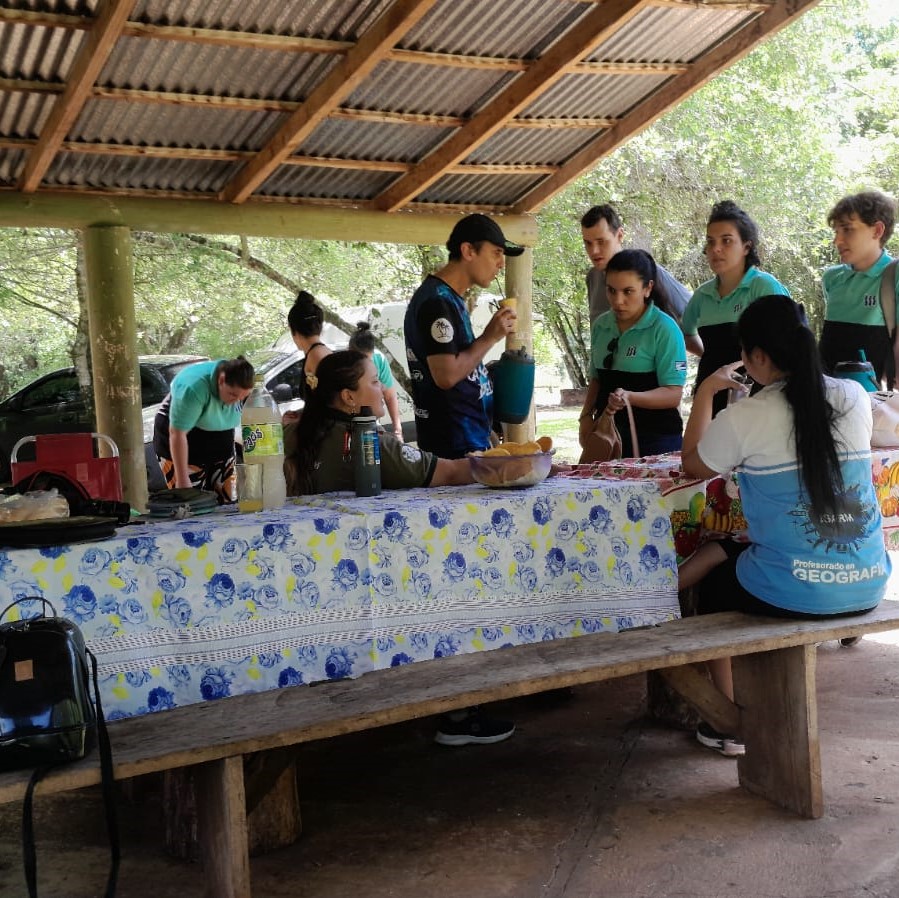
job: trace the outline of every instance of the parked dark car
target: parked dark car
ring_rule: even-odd
[[[40,377],[0,403],[0,481],[7,482],[10,478],[10,456],[13,447],[22,436],[70,432],[92,432],[96,430],[94,419],[89,413],[74,368],[63,368]],[[170,382],[180,370],[205,358],[200,356],[176,355],[141,356],[139,361],[145,454],[150,490],[163,488],[164,484],[152,445],[153,423],[158,407],[168,392]],[[27,447],[23,447],[22,459],[33,456],[24,454]]]

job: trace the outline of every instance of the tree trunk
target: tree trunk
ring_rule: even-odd
[[[78,315],[71,352],[72,358],[85,404],[93,417],[94,411],[94,398],[92,384],[92,373],[90,351],[89,317],[87,299],[87,279],[83,232],[79,232],[76,244],[76,273],[75,281],[78,306]]]

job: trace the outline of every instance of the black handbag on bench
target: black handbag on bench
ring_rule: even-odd
[[[119,862],[119,848],[113,792],[113,774],[111,750],[100,701],[96,659],[86,646],[80,630],[73,622],[56,616],[52,605],[43,598],[21,598],[0,612],[0,771],[34,768],[26,793],[23,808],[23,857],[29,898],[37,897],[37,876],[32,813],[34,789],[45,774],[55,766],[84,757],[99,744],[103,793],[112,858],[105,896],[114,896]],[[45,610],[48,605],[55,616],[45,615],[4,623],[3,618],[12,607],[37,601],[42,602]]]

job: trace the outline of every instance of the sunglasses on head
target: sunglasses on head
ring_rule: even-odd
[[[616,353],[619,341],[619,337],[616,337],[611,340],[607,346],[608,355],[604,358],[603,367],[606,369],[610,369],[614,359],[614,354]]]

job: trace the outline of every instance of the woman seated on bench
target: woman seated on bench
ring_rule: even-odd
[[[367,355],[355,350],[333,352],[321,360],[316,370],[317,384],[309,395],[297,428],[296,450],[285,462],[289,496],[354,489],[353,462],[348,450],[351,418],[364,406],[369,406],[378,418],[386,413],[383,394],[375,363]],[[444,459],[405,443],[391,434],[382,432],[380,438],[382,484],[385,490],[473,483],[469,459]],[[441,717],[435,739],[440,744],[451,746],[497,743],[508,738],[514,733],[514,723],[485,716],[475,708],[448,713]]]
[[[383,391],[374,362],[358,350],[344,350],[324,356],[316,369],[317,385],[310,391],[296,430],[296,449],[286,460],[285,468],[289,495],[310,494],[354,489],[354,467],[348,448],[352,417],[367,405],[377,418],[386,414]],[[445,459],[403,443],[391,434],[382,431],[380,435],[381,470],[382,486],[386,489],[396,489],[473,483],[468,458],[451,460]]]
[[[705,543],[680,569],[680,589],[699,583],[699,613],[734,610],[781,617],[821,617],[862,613],[875,607],[883,596],[891,568],[881,532],[881,516],[872,484],[870,450],[872,419],[870,399],[857,382],[824,377],[813,333],[807,327],[801,307],[785,296],[771,295],[758,299],[743,312],[737,324],[743,365],[751,378],[765,388],[724,409],[712,420],[714,394],[736,386],[732,375],[741,363],[721,366],[698,386],[683,441],[682,461],[684,473],[704,479],[736,470],[750,542],[716,541]],[[699,742],[726,755],[743,754],[743,744],[702,722],[696,732]],[[733,701],[730,659],[720,659],[709,664],[714,684]]]

